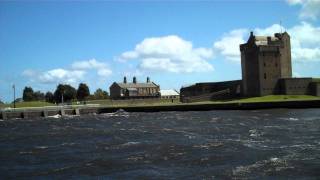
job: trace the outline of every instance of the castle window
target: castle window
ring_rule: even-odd
[[[266,63],[265,62],[263,63],[264,67],[266,67]]]
[[[268,78],[267,77],[265,72],[264,75],[264,79]]]
[[[278,67],[278,63],[276,61],[275,66],[276,67]]]

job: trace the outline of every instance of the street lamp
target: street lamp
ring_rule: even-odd
[[[16,108],[16,106],[15,102],[16,104],[15,99],[16,99],[15,96],[15,85],[14,83],[12,89],[13,87],[13,96],[14,94],[13,98],[14,97],[13,101],[14,105],[14,108]]]
[[[62,94],[61,99],[62,106],[64,106],[64,96],[65,90],[62,90]]]

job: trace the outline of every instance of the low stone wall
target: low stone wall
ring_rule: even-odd
[[[25,118],[31,118],[44,117],[44,112],[42,111],[24,111],[26,112],[22,112],[22,117]]]
[[[98,113],[98,108],[84,108],[80,109],[76,108],[78,109],[58,109],[50,110],[46,109],[28,110],[20,110],[22,109],[8,111],[4,111],[0,112],[0,119],[7,119],[26,118],[38,118],[52,116],[57,115],[61,115],[63,116],[68,115],[72,115],[89,114]]]
[[[186,87],[181,88],[180,91],[180,101],[183,102],[189,102],[204,101],[217,100],[234,98],[240,96],[241,92],[241,85],[242,81],[240,80],[235,80],[233,81],[215,82],[201,83],[197,83],[193,85]],[[218,93],[222,91],[228,91],[228,93],[222,94]],[[211,96],[206,96],[209,95]]]
[[[280,89],[281,94],[292,95],[306,95],[310,94],[311,96],[310,88],[309,86],[312,81],[312,78],[284,78],[279,80],[280,86],[281,91]]]
[[[320,82],[313,82],[311,83],[310,84],[310,91],[311,95],[318,96],[320,96]]]
[[[58,114],[62,115],[61,114],[60,110],[51,110],[47,111],[47,116],[53,116]]]
[[[79,109],[80,112],[78,113],[83,114],[95,114],[99,113],[99,109],[97,108],[83,108]]]
[[[156,106],[138,107],[134,107],[112,108],[104,108],[100,109],[100,112],[106,113],[115,112],[120,109],[122,109],[127,112],[148,112],[171,111],[197,111],[220,110],[254,110],[261,109],[284,108],[320,108],[320,100],[309,100],[305,101],[293,101],[271,102],[264,102],[242,103],[231,103],[209,104],[186,104],[170,106]]]

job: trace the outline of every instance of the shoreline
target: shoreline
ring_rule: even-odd
[[[121,109],[127,112],[151,112],[174,111],[199,111],[222,110],[252,110],[265,109],[286,108],[290,109],[294,108],[298,109],[305,108],[320,108],[320,100],[295,100],[293,101],[278,101],[262,102],[224,103],[206,103],[184,104],[162,105],[136,106],[129,106],[107,107],[74,107],[70,108],[70,107],[54,109],[39,108],[37,109],[25,109],[21,108],[18,110],[14,109],[10,111],[1,111],[0,119],[29,118],[37,118],[53,116],[58,114],[62,116],[73,115],[97,114],[106,113],[112,113],[116,112]]]

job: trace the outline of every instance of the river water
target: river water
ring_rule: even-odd
[[[275,109],[271,110],[245,111],[212,111],[196,112],[116,113],[55,118],[0,120],[0,179],[12,179],[21,178],[40,179],[44,178],[57,179],[101,178],[112,179],[124,179],[129,178],[146,179],[165,179],[169,178],[188,179],[277,179],[281,178],[290,179],[316,179],[320,177],[320,109]]]

